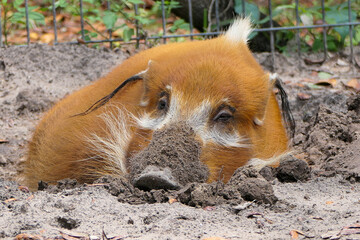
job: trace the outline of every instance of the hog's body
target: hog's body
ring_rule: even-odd
[[[264,73],[249,51],[246,42],[250,29],[247,19],[236,22],[224,36],[211,40],[169,44],[144,51],[128,59],[110,73],[93,84],[68,96],[53,107],[40,122],[29,145],[29,150],[25,172],[26,184],[31,187],[35,187],[38,181],[54,182],[64,178],[73,178],[83,182],[89,182],[102,175],[109,174],[122,174],[127,171],[127,160],[135,154],[145,148],[151,140],[153,132],[179,122],[184,122],[192,128],[202,148],[200,160],[207,165],[210,171],[209,181],[217,179],[221,168],[226,181],[236,169],[245,164],[252,158],[267,160],[283,153],[287,150],[288,141],[277,102],[272,90],[273,86],[268,74]],[[140,80],[129,82],[105,105],[84,115],[72,116],[85,111],[94,103],[110,93],[123,81],[135,75],[142,76]]]

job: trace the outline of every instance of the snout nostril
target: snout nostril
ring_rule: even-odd
[[[143,190],[162,189],[175,190],[180,188],[179,184],[173,176],[170,169],[168,168],[160,169],[159,167],[155,166],[147,166],[141,173],[134,177],[133,181],[133,185],[138,188]]]

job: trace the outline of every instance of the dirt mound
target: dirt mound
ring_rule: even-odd
[[[175,190],[155,190],[145,191],[134,187],[129,179],[104,177],[89,185],[79,184],[73,180],[62,180],[56,186],[39,183],[42,191],[28,192],[27,188],[9,180],[23,160],[26,143],[37,120],[58,99],[82,86],[86,85],[122,60],[121,54],[103,50],[99,51],[82,46],[65,45],[53,46],[33,45],[29,47],[13,47],[0,50],[0,139],[8,140],[0,144],[0,175],[6,178],[0,178],[0,238],[11,239],[22,233],[48,237],[71,236],[76,239],[99,239],[104,231],[108,238],[113,237],[128,239],[202,239],[216,236],[228,239],[287,239],[291,230],[298,230],[307,236],[319,239],[327,234],[333,237],[344,239],[343,231],[360,219],[359,205],[360,185],[359,171],[360,97],[340,87],[332,88],[327,87],[311,88],[298,83],[312,74],[313,68],[300,63],[303,70],[298,69],[299,58],[280,56],[276,64],[277,69],[287,88],[297,127],[293,144],[294,154],[286,156],[277,169],[265,167],[259,173],[248,167],[238,169],[229,182],[200,183],[206,172],[198,161],[199,149],[195,142],[178,143],[184,150],[179,157],[193,159],[193,163],[184,161],[192,169],[191,174],[181,169],[175,175],[180,188]],[[166,138],[174,137],[168,132],[160,132],[146,154],[137,156],[141,170],[133,172],[141,175],[145,169],[143,165],[157,163],[160,168],[169,167],[165,161],[174,158],[172,149],[165,148],[168,158],[154,160],[161,144],[166,145]],[[358,78],[359,73],[350,73],[348,65],[337,72],[336,58],[331,57],[325,66],[317,66],[317,70],[331,71],[345,79]],[[258,54],[259,61],[268,65],[270,54]],[[354,233],[346,238],[359,238],[355,227],[351,227]],[[191,131],[178,132],[179,136],[191,135]],[[192,178],[192,174],[198,175],[198,182]],[[308,94],[306,98],[300,97],[299,93]],[[173,165],[177,166],[184,160],[180,160]],[[311,171],[304,160],[310,163]]]
[[[135,185],[149,189],[162,188],[162,186],[152,186],[151,181],[152,178],[159,178],[153,175],[157,172],[162,175],[166,175],[168,183],[171,182],[171,186],[168,187],[174,189],[192,182],[204,182],[207,180],[209,173],[207,166],[200,161],[201,146],[195,139],[195,133],[189,126],[184,123],[180,123],[165,129],[154,132],[152,139],[147,148],[146,148],[129,160],[130,170],[130,177],[132,181],[136,183]],[[158,184],[159,180],[153,183]],[[164,178],[164,176],[158,176]]]

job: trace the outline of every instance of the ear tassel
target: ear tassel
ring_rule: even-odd
[[[125,86],[129,83],[134,82],[138,80],[142,80],[144,78],[138,74],[127,79],[123,82],[112,92],[108,95],[102,98],[97,101],[92,105],[85,111],[81,113],[70,116],[72,117],[79,116],[83,116],[88,114],[92,112],[106,104],[113,96]]]
[[[279,91],[281,99],[282,116],[285,121],[286,125],[289,127],[291,136],[292,138],[294,137],[296,125],[290,108],[288,99],[287,94],[282,85],[282,83],[281,79],[278,78],[277,74],[271,74],[270,77],[271,80],[275,80],[274,85]]]

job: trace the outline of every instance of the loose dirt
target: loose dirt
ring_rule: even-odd
[[[181,161],[177,165],[188,164],[193,172],[180,169],[174,176],[179,185],[177,189],[144,191],[134,187],[127,178],[104,177],[89,185],[80,184],[70,179],[60,181],[56,186],[40,183],[38,192],[29,192],[27,188],[18,184],[17,172],[21,172],[27,143],[36,124],[46,110],[62,97],[102,76],[126,57],[121,51],[95,50],[84,46],[68,45],[49,46],[33,45],[29,47],[12,47],[0,50],[0,239],[11,239],[20,234],[24,237],[61,237],[65,239],[98,239],[103,236],[127,239],[205,239],[211,237],[221,237],[227,239],[288,239],[297,233],[299,239],[311,237],[315,239],[360,239],[360,94],[345,85],[350,79],[359,79],[359,71],[348,63],[348,51],[330,55],[329,60],[323,64],[307,66],[295,56],[277,55],[276,71],[284,82],[297,126],[292,143],[292,152],[282,160],[278,169],[266,167],[259,173],[250,167],[239,168],[228,183],[216,182],[210,184],[202,183],[208,172],[203,165],[196,163],[199,148],[190,142],[186,146],[179,137],[179,144],[183,149]],[[135,167],[133,179],[150,163],[140,162],[146,159],[153,163],[161,164],[172,158],[173,149],[166,149],[168,159],[155,159],[156,153],[166,140],[174,137],[175,131],[162,132],[149,147],[154,154],[150,160],[144,156],[137,156],[140,163]],[[336,84],[319,83],[318,72],[330,73]],[[255,56],[265,68],[270,70],[273,66],[269,65],[270,54],[264,53]],[[191,131],[184,130],[180,135],[191,135]],[[355,48],[355,54],[359,57],[359,49]],[[309,57],[319,59],[322,55]]]

